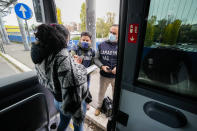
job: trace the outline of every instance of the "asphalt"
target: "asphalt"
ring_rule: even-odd
[[[30,51],[25,51],[24,48],[23,44],[17,43],[13,43],[9,45],[4,45],[5,53],[7,54],[4,54],[0,52],[4,57],[7,60],[14,66],[18,69],[23,72],[34,70],[34,65],[31,59],[30,55]],[[99,89],[99,69],[98,69],[91,73],[90,89],[91,95],[92,93],[93,100],[90,105],[92,105],[91,106],[90,110],[87,111],[86,116],[87,120],[90,121],[100,128],[104,130],[106,130],[107,121],[108,119],[106,118],[104,114],[98,115],[100,116],[95,116],[94,114],[97,104],[98,95]],[[105,95],[110,97],[111,99],[112,97],[112,89],[110,85],[107,90]]]
[[[0,68],[1,66],[0,74],[0,78],[8,77],[9,76],[13,75],[17,73],[19,73],[21,72],[10,63],[6,60],[5,61],[4,57],[0,56]]]

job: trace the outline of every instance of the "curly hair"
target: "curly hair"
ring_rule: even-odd
[[[37,32],[35,34],[36,40],[38,40],[40,44],[41,47],[44,48],[48,48],[53,51],[61,50],[62,49],[67,47],[67,42],[68,44],[70,34],[67,28],[62,25],[56,24],[43,24],[39,25],[36,29],[37,29]]]

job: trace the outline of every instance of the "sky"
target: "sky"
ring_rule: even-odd
[[[85,3],[85,0],[55,0],[55,3],[58,8],[60,8],[62,16],[62,20],[64,24],[67,24],[71,22],[75,22],[80,23],[80,16],[81,6],[84,1]],[[115,23],[119,24],[118,23],[119,17],[119,1],[121,0],[96,0],[96,18],[104,18],[107,12],[113,12],[116,14],[115,19]],[[9,16],[3,17],[3,21],[5,21],[5,25],[18,25],[14,9],[12,9],[11,14],[7,15]],[[33,12],[33,16],[28,22],[29,25],[36,24],[40,24],[36,22],[34,14],[32,0],[18,0],[18,3],[23,3],[27,5],[31,8]]]
[[[187,24],[197,24],[197,0],[151,0],[150,8],[149,13],[149,18],[151,18],[151,16],[156,16],[157,18],[157,20],[172,18],[174,19],[178,19],[182,20],[182,23]]]
[[[152,15],[157,16],[157,20],[160,20],[164,18],[173,17],[179,19],[181,19],[185,23],[196,24],[197,22],[197,9],[196,4],[197,6],[197,0],[151,0],[150,8],[149,13],[149,19]],[[55,0],[55,2],[56,6],[60,8],[62,16],[62,20],[64,24],[67,24],[71,22],[75,22],[80,23],[80,16],[81,6],[84,1],[85,3],[85,0]],[[119,20],[119,6],[120,0],[96,0],[96,18],[103,18],[105,17],[107,12],[113,12],[116,14],[115,19],[115,23],[118,24]],[[12,9],[11,14],[5,17],[2,19],[6,22],[5,25],[18,25],[14,9]],[[33,8],[32,0],[18,0],[18,3],[24,3],[28,5],[32,10],[34,12]],[[34,24],[38,24],[35,19],[34,13],[32,19],[28,20],[28,25]]]

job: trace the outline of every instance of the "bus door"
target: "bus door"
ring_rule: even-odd
[[[114,107],[112,120],[107,129],[115,129],[118,131],[197,131],[197,125],[196,123],[197,119],[197,63],[197,0],[122,0],[120,6],[120,22],[118,60],[118,70],[116,80],[116,85],[114,97]]]

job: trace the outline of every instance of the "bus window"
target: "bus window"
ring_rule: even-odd
[[[197,23],[197,1],[193,0],[152,0],[150,6],[147,24],[145,39],[141,61],[140,69],[138,79],[139,82],[151,85],[155,88],[160,88],[180,94],[195,97],[197,97],[197,68]]]
[[[2,78],[10,76],[24,72],[28,72],[33,70],[34,69],[34,65],[30,57],[31,42],[35,42],[34,31],[35,27],[39,24],[42,24],[36,22],[35,13],[34,14],[35,11],[33,7],[32,0],[12,0],[8,1],[1,1],[0,3],[1,13],[0,17],[1,21],[0,28],[0,59],[0,65],[1,69],[0,74],[0,78]],[[15,9],[15,5],[19,5],[18,8],[20,4],[24,6],[25,4],[25,10],[29,9],[27,13],[26,11],[22,16],[27,20],[20,18],[16,15]],[[17,8],[18,14],[20,14],[20,8],[19,8],[19,12]],[[32,15],[27,15],[30,14]]]

